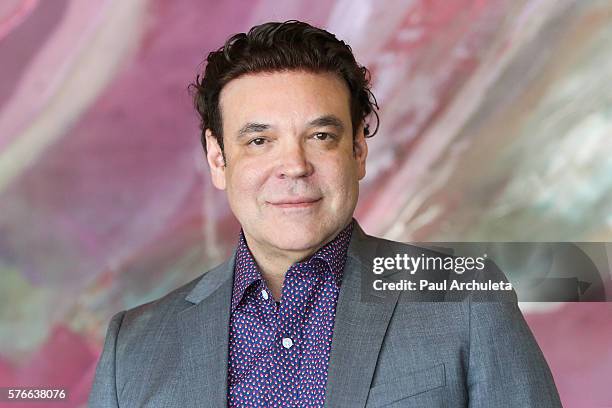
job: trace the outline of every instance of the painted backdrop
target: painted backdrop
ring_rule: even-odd
[[[84,406],[108,320],[116,312],[153,299],[190,280],[227,256],[236,242],[238,228],[221,193],[212,189],[199,141],[198,124],[187,90],[207,53],[219,46],[229,35],[268,20],[302,19],[326,28],[351,44],[360,62],[372,69],[374,90],[381,107],[381,132],[369,141],[370,158],[357,215],[367,233],[405,241],[612,241],[612,2],[603,0],[382,0],[288,1],[36,0],[2,0],[0,8],[0,386],[51,385],[67,387],[72,402],[61,406]],[[612,406],[612,303],[522,304],[530,324],[550,364],[565,407]]]

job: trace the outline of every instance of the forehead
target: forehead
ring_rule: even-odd
[[[333,73],[315,73],[299,71],[285,71],[281,72],[248,74],[232,80],[222,89],[219,100],[224,126],[239,126],[242,122],[250,120],[264,120],[268,122],[299,121],[306,121],[315,117],[332,114],[337,116],[343,120],[350,120],[350,96],[348,88],[344,81]]]

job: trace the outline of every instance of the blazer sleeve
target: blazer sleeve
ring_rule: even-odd
[[[474,297],[469,298],[470,305],[469,330],[470,341],[468,375],[469,407],[475,408],[486,407],[536,407],[541,408],[562,407],[552,374],[541,351],[518,306],[516,295],[513,290],[499,295],[498,299]],[[483,277],[493,280],[507,280],[504,275],[492,262]]]
[[[116,356],[117,340],[123,319],[126,312],[123,311],[113,316],[109,324],[106,335],[103,351],[97,365],[95,377],[88,401],[88,407],[118,407],[118,397],[116,385]]]

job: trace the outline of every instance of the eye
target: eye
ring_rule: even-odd
[[[255,138],[249,141],[248,144],[251,145],[262,146],[267,141],[263,138],[260,137],[256,138]]]
[[[324,132],[318,132],[313,135],[314,138],[321,141],[324,141],[333,139],[334,136],[332,134]]]

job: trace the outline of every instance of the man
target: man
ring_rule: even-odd
[[[111,321],[90,399],[90,406],[213,407],[377,407],[560,407],[551,373],[516,304],[514,291],[490,300],[481,294],[444,291],[373,291],[371,283],[374,259],[398,256],[439,256],[431,251],[367,236],[352,217],[358,198],[359,181],[364,178],[369,128],[365,120],[374,112],[367,71],[356,63],[349,47],[327,32],[297,21],[264,24],[231,38],[221,49],[209,55],[204,75],[194,83],[196,107],[202,118],[202,139],[214,186],[225,191],[232,211],[242,226],[235,254],[226,262],[161,299],[115,315]],[[434,281],[449,280],[448,271],[421,271]],[[477,279],[504,276],[489,263]],[[399,282],[397,273],[381,273],[383,282]]]

